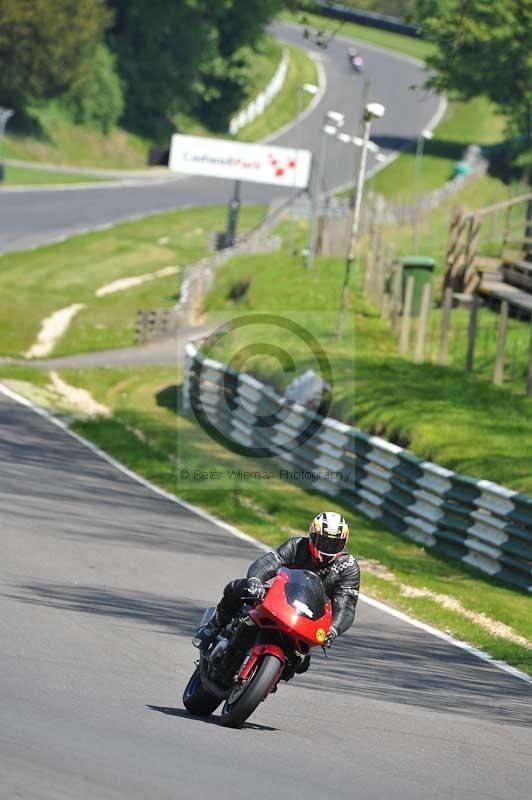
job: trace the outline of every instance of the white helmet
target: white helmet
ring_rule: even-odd
[[[345,548],[349,535],[349,528],[343,516],[335,512],[325,511],[327,512],[320,512],[313,520],[310,526],[309,533],[309,547],[311,554],[316,561],[323,563],[329,563],[336,559]]]

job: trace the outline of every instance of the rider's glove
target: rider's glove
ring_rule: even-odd
[[[338,634],[335,628],[334,627],[330,627],[325,643],[326,647],[331,647],[331,646]]]
[[[252,598],[258,600],[262,600],[265,595],[265,589],[262,583],[259,579],[255,577],[247,578],[247,582],[246,593]]]

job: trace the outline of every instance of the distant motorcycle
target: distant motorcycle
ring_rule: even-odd
[[[311,649],[325,643],[332,619],[331,602],[326,596],[321,578],[309,571],[282,568],[272,581],[263,600],[245,603],[233,619],[206,648],[200,645],[199,661],[183,693],[183,704],[192,715],[209,716],[223,702],[221,721],[224,726],[239,728],[266,697],[276,690],[280,680],[287,681],[308,668]],[[212,607],[205,610],[199,630],[212,619],[216,608]]]
[[[350,65],[356,72],[361,73],[364,71],[364,61],[362,57],[355,48],[350,48],[348,51],[348,58]]]

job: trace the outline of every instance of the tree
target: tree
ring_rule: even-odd
[[[120,118],[124,110],[124,100],[121,82],[115,68],[115,57],[104,44],[100,43],[96,47],[94,54],[88,65],[82,81],[64,98],[67,106],[75,122],[79,124],[91,124],[100,129],[102,133],[107,134]]]
[[[110,21],[110,14],[103,0],[0,0],[0,103],[22,110],[29,99],[46,99],[58,96],[74,88],[83,78],[87,64]]]
[[[141,132],[163,138],[170,132],[172,118],[179,114],[195,116],[214,129],[223,129],[232,113],[239,107],[245,86],[249,53],[260,37],[265,26],[283,5],[282,0],[184,0],[178,2],[167,0],[108,0],[115,13],[115,21],[109,36],[110,45],[118,57],[119,72],[125,83],[126,99],[125,122]]]
[[[532,0],[417,0],[415,15],[425,37],[437,44],[438,50],[427,62],[436,71],[429,84],[441,90],[451,90],[466,100],[483,94],[490,98],[509,119],[509,131],[520,145],[521,153],[530,155],[532,141],[532,50],[531,46],[532,26]]]

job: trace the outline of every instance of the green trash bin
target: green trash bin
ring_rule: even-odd
[[[433,273],[436,262],[434,258],[414,255],[416,256],[407,256],[402,259],[402,298],[404,303],[406,292],[406,284],[407,280],[410,276],[414,277],[414,286],[412,304],[412,316],[415,317],[419,316],[421,308],[423,289],[427,283],[432,283]]]

